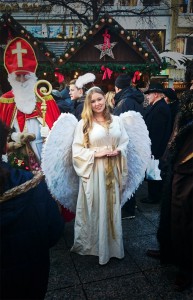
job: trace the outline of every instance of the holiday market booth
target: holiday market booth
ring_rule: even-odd
[[[75,39],[73,44],[60,56],[57,63],[59,72],[71,79],[76,78],[84,73],[91,72],[97,76],[94,84],[100,86],[105,91],[114,89],[114,82],[117,76],[122,73],[135,74],[136,80],[139,81],[139,77],[141,82],[144,86],[151,76],[159,74],[161,70],[164,66],[159,56],[150,41],[146,39],[146,42],[142,42],[138,39],[135,38],[109,15],[105,15],[96,22],[92,27],[88,29],[82,37]]]
[[[0,19],[0,79],[2,91],[4,92],[9,89],[6,71],[4,67],[3,58],[4,51],[9,41],[16,37],[21,37],[27,40],[31,45],[36,55],[38,63],[38,68],[36,73],[39,79],[45,79],[52,83],[59,78],[64,78],[66,83],[80,75],[90,72],[94,73],[96,77],[94,84],[99,86],[106,91],[114,89],[114,82],[117,76],[122,73],[135,74],[134,80],[144,86],[151,76],[159,75],[161,70],[166,67],[151,42],[147,39],[143,42],[139,39],[134,37],[131,33],[126,30],[109,15],[105,15],[99,19],[96,23],[85,32],[83,36],[78,36],[74,39],[66,42],[66,46],[63,53],[57,57],[46,45],[44,39],[36,38],[9,14],[4,14]]]

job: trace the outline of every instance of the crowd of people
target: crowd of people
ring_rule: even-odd
[[[144,91],[132,83],[132,74],[119,74],[114,83],[115,90],[104,93],[100,87],[95,86],[95,74],[86,73],[71,81],[61,89],[60,85],[55,83],[48,94],[42,88],[43,82],[36,77],[37,62],[33,47],[23,38],[14,38],[5,49],[4,62],[8,75],[8,80],[12,89],[0,96],[0,209],[1,247],[1,299],[44,299],[47,287],[49,272],[49,248],[56,244],[63,233],[64,223],[75,218],[74,229],[74,242],[70,251],[83,255],[94,255],[99,257],[99,265],[107,264],[112,257],[123,260],[124,252],[122,230],[122,218],[135,218],[136,201],[135,192],[145,178],[147,168],[152,156],[158,161],[161,172],[161,180],[147,180],[148,196],[140,202],[149,204],[160,203],[160,219],[157,236],[161,249],[147,249],[147,256],[160,259],[160,263],[171,263],[179,267],[179,272],[176,276],[175,288],[181,291],[192,283],[192,256],[193,216],[192,211],[193,189],[192,181],[193,169],[193,149],[192,145],[193,123],[193,89],[187,90],[179,98],[174,90],[170,88],[164,89],[161,83],[151,82]],[[72,212],[67,205],[55,197],[48,173],[44,175],[41,164],[47,142],[54,133],[57,137],[59,148],[61,139],[69,146],[60,149],[61,157],[53,153],[52,166],[56,173],[59,160],[62,160],[67,170],[69,165],[73,165],[74,175],[80,180],[77,192],[76,209]],[[63,127],[63,135],[57,133],[56,127],[67,114],[72,114],[76,119],[74,127],[69,126],[71,139],[69,141]],[[18,55],[12,50],[22,48],[27,51]],[[73,160],[64,161],[68,150]],[[144,106],[144,97],[149,104]]]

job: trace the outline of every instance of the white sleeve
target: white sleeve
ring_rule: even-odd
[[[76,172],[78,176],[86,178],[89,178],[91,172],[93,167],[94,161],[94,150],[88,149],[90,148],[85,148],[83,142],[84,137],[83,132],[83,122],[81,119],[78,124],[75,131],[73,145],[72,144],[73,164]]]

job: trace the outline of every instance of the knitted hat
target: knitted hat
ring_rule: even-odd
[[[163,89],[163,91],[164,95],[170,99],[170,100],[175,101],[173,100],[178,100],[178,98],[176,92],[171,88],[167,88]]]
[[[163,93],[163,88],[162,84],[158,83],[150,83],[148,90],[144,92],[144,94],[155,93]]]
[[[115,82],[115,86],[120,89],[122,89],[126,88],[130,86],[131,78],[130,76],[126,74],[121,74],[123,75],[119,75],[116,79]]]
[[[26,73],[30,72],[35,73],[38,64],[36,58],[35,53],[32,47],[25,39],[18,37],[16,37],[16,38],[10,41],[5,50],[4,57],[4,64],[6,69],[8,73],[14,73],[12,72],[21,73]]]

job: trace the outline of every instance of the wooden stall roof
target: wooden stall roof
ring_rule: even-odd
[[[96,65],[100,66],[104,64],[114,69],[114,71],[120,71],[119,68],[130,66],[136,69],[136,66],[140,65],[146,67],[157,66],[159,68],[162,62],[154,49],[147,44],[149,43],[142,42],[134,37],[109,15],[105,15],[91,27],[90,27],[84,35],[76,39],[74,43],[58,58],[58,65],[67,69],[69,66],[76,65],[85,69],[85,65],[92,65],[96,71]],[[104,51],[105,43],[109,50]]]

